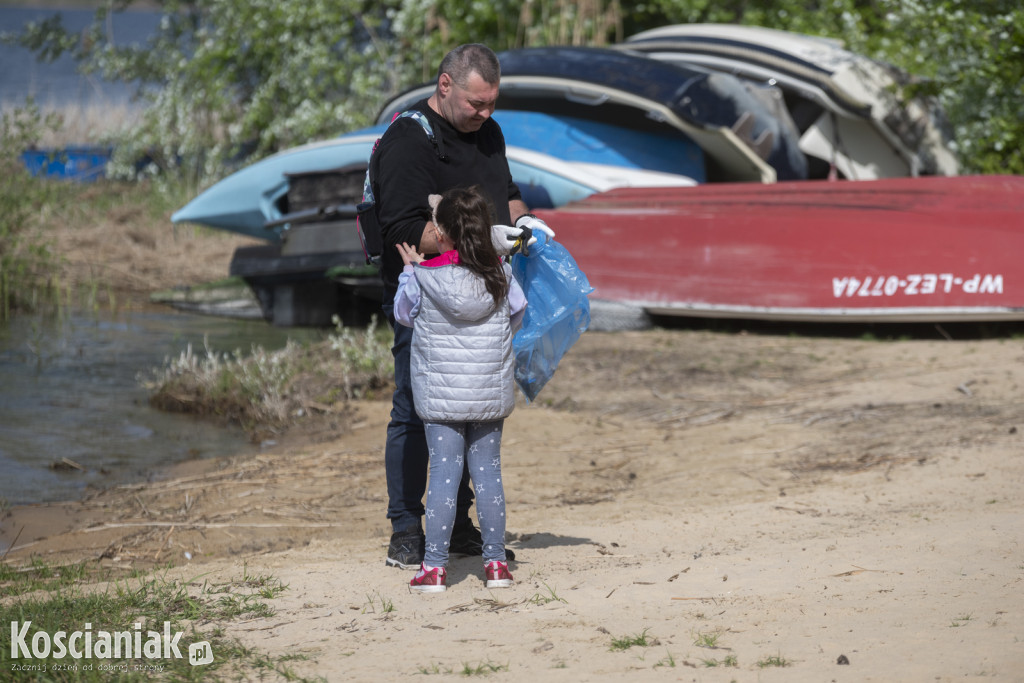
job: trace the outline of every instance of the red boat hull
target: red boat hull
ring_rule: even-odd
[[[1024,320],[1024,176],[959,176],[830,182],[807,181],[770,184],[721,184],[684,188],[625,188],[602,193],[557,209],[537,213],[555,229],[557,239],[571,252],[595,289],[593,297],[641,306],[651,312],[697,316],[792,320],[896,321]]]

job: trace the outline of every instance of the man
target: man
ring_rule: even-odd
[[[482,44],[466,44],[453,49],[441,62],[434,94],[410,107],[426,117],[435,136],[440,139],[440,149],[429,139],[420,123],[410,117],[396,119],[384,134],[371,160],[370,174],[384,246],[380,267],[384,284],[383,309],[394,331],[395,390],[385,452],[385,463],[389,501],[387,514],[393,529],[385,564],[406,569],[419,569],[424,550],[424,536],[421,525],[429,459],[423,424],[414,410],[410,374],[411,328],[394,324],[393,300],[404,263],[395,245],[406,243],[417,246],[420,254],[438,254],[428,201],[429,194],[440,194],[453,187],[481,186],[496,209],[495,242],[505,254],[524,227],[551,232],[543,222],[530,215],[508,168],[503,133],[492,118],[499,92],[500,66],[495,53]],[[481,535],[468,516],[474,498],[466,475],[460,485],[450,549],[452,554],[481,555]],[[515,217],[517,228],[509,227]]]

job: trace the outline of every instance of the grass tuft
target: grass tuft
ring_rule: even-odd
[[[695,637],[694,644],[699,647],[711,649],[716,649],[718,646],[718,642],[720,637],[720,633],[706,632],[704,633],[700,633]]]
[[[650,629],[644,629],[640,634],[632,636],[627,636],[616,638],[613,637],[610,648],[613,651],[623,651],[636,646],[641,647],[649,647],[656,642],[648,639],[647,634]]]
[[[496,664],[489,661],[479,663],[474,666],[467,663],[463,663],[463,668],[459,673],[464,676],[484,676],[503,671],[509,671],[509,664]]]
[[[86,563],[56,567],[34,560],[29,566],[17,568],[0,564],[0,584],[4,598],[0,603],[0,623],[26,628],[28,653],[12,644],[0,649],[0,671],[11,672],[5,679],[13,682],[45,680],[84,682],[149,680],[154,673],[171,680],[250,679],[258,671],[268,671],[285,680],[302,680],[286,664],[295,657],[281,658],[268,656],[245,647],[225,635],[222,625],[234,619],[267,617],[274,612],[265,601],[278,596],[287,588],[272,576],[244,576],[241,580],[213,583],[207,580],[169,578],[164,571],[96,583],[97,576],[89,576]],[[171,635],[182,634],[175,642],[180,658],[168,647],[157,658],[143,649],[143,656],[128,657],[126,650],[97,650],[105,632],[140,633],[142,644],[150,640],[150,631],[160,634],[169,629]],[[55,647],[59,632],[67,645],[73,632],[91,633],[94,653],[103,653],[103,657],[75,658]],[[189,645],[208,642],[215,660],[205,665],[193,666],[189,661]],[[45,656],[34,657],[45,652],[43,642],[52,644]]]
[[[772,655],[764,658],[755,663],[759,668],[778,667],[786,667],[791,666],[790,662],[779,655]]]
[[[536,593],[526,601],[539,606],[553,602],[560,602],[568,604],[566,600],[558,596],[554,589],[553,589],[545,583],[543,584],[548,594]]]
[[[272,352],[255,345],[247,355],[238,350],[231,354],[214,352],[208,346],[199,354],[189,344],[177,359],[168,359],[163,368],[152,370],[149,378],[140,377],[140,383],[150,391],[150,404],[160,409],[217,418],[228,423],[241,425],[258,441],[261,431],[273,431],[290,425],[308,410],[333,410],[333,404],[368,395],[391,384],[393,373],[390,331],[374,318],[365,329],[355,330],[344,326],[335,317],[335,329],[323,341],[300,344],[289,340],[284,348]]]
[[[394,608],[393,601],[389,598],[382,596],[377,592],[371,595],[367,595],[367,605],[363,608],[362,613],[370,613],[377,614],[379,604],[379,613],[386,615],[394,612]]]

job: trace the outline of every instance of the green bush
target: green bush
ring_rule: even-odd
[[[55,257],[37,230],[42,219],[64,200],[53,184],[31,177],[20,156],[22,151],[35,145],[45,127],[60,126],[59,117],[43,116],[30,100],[26,107],[0,114],[0,175],[5,180],[0,186],[0,320],[5,320],[16,310],[28,310],[53,305],[58,300],[58,288],[53,279]]]
[[[832,0],[823,3],[804,0],[642,0],[599,0],[587,4],[562,0],[466,2],[459,0],[199,0],[161,0],[164,17],[159,31],[144,44],[114,43],[106,32],[106,15],[133,5],[139,0],[125,0],[98,8],[95,22],[85,35],[70,34],[56,21],[45,21],[0,37],[28,47],[47,60],[69,52],[84,68],[112,79],[141,83],[139,95],[146,108],[143,119],[118,139],[112,171],[133,176],[143,158],[146,172],[178,175],[197,187],[211,183],[235,168],[291,146],[343,133],[371,123],[381,105],[398,91],[433,78],[437,64],[448,49],[462,42],[485,42],[497,50],[553,44],[606,45],[643,30],[667,24],[713,22],[757,25],[839,39],[851,50],[889,62],[922,79],[917,92],[937,96],[956,132],[963,172],[1024,174],[1024,89],[1024,10],[1013,0],[992,0],[982,3],[965,0]]]
[[[377,391],[391,386],[394,368],[390,347],[392,336],[389,328],[379,326],[375,317],[365,329],[345,328],[336,316],[335,329],[324,341],[302,344],[289,341],[283,349],[269,351],[255,345],[247,355],[238,350],[231,354],[217,353],[206,347],[202,353],[195,352],[190,344],[176,359],[168,359],[163,368],[152,370],[150,378],[139,378],[151,393],[150,404],[160,409],[210,417],[242,426],[255,441],[266,433],[284,429],[305,417],[309,410],[331,410],[348,399],[371,396]]]

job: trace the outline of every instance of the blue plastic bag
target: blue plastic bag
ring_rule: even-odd
[[[533,401],[553,375],[561,359],[590,324],[590,308],[588,296],[593,290],[584,274],[566,249],[541,231],[534,231],[538,241],[529,248],[529,255],[517,253],[511,259],[512,271],[528,299],[522,326],[513,339],[513,349],[515,356],[515,381],[529,402]]]

